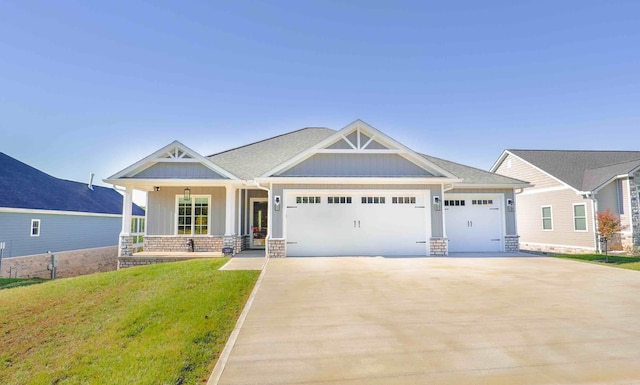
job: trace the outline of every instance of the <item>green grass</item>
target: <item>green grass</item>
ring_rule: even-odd
[[[129,269],[47,282],[43,284],[0,291],[0,384],[193,384],[205,382],[213,367],[259,275],[259,271],[220,271],[216,270],[228,259],[213,259],[170,263]]]
[[[46,280],[39,278],[0,278],[0,290],[18,287],[25,286],[46,282]]]
[[[564,254],[562,255],[555,255],[555,257],[567,259],[571,259],[600,264],[608,266],[613,266],[627,269],[640,271],[640,257],[612,255],[607,256],[609,263],[605,263],[605,254],[580,254],[574,255]]]

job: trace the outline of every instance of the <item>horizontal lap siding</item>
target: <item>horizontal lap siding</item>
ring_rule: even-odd
[[[543,244],[595,248],[595,241],[593,229],[594,217],[591,200],[583,198],[572,190],[561,190],[557,191],[535,194],[521,194],[517,195],[518,225],[521,243],[538,243]],[[574,231],[573,203],[586,203],[587,221],[587,232]],[[542,206],[552,206],[553,231],[542,230]]]
[[[178,163],[180,164],[163,163],[159,163],[148,168],[135,175],[133,179],[142,178],[182,179],[227,179],[210,169],[200,164]]]
[[[31,213],[0,213],[0,242],[5,242],[4,258],[46,253],[48,251],[56,252],[70,250],[76,250],[117,245],[122,222],[121,217],[110,217],[67,215]],[[31,219],[40,219],[40,237],[30,237]]]
[[[159,191],[148,192],[147,222],[146,227],[147,235],[175,235],[176,216],[176,196],[182,196],[184,193],[184,188],[168,187],[161,187]],[[192,195],[211,195],[210,222],[210,235],[223,235],[225,231],[225,203],[226,191],[224,187],[190,187]]]
[[[376,184],[366,185],[340,185],[328,184],[308,185],[282,184],[273,186],[273,196],[280,196],[284,199],[283,190],[301,190],[305,189],[316,190],[402,190],[426,190],[430,191],[430,196],[442,196],[440,185],[381,185]],[[428,202],[431,207],[431,225],[432,237],[443,237],[442,225],[442,211],[433,211],[433,206]],[[283,209],[279,211],[273,211],[272,224],[272,238],[281,238],[283,235]]]
[[[547,188],[560,186],[564,185],[562,183],[553,178],[515,156],[508,154],[502,163],[496,171],[496,173],[505,176],[514,178],[531,183],[533,187],[531,188]],[[508,167],[509,161],[511,161],[511,168]]]

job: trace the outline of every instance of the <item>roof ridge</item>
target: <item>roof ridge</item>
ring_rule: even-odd
[[[507,149],[506,151],[532,151],[559,152],[582,152],[587,153],[585,152],[616,153],[639,153],[640,155],[640,151],[630,150],[570,150],[548,149]]]
[[[300,129],[299,129],[267,138],[250,143],[222,151],[220,152],[205,156],[207,158],[219,155],[257,144],[296,133],[302,131],[310,129],[324,129],[336,131],[332,129],[327,127],[305,127]]]

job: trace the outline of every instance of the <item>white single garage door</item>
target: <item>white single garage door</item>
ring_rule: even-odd
[[[428,255],[430,233],[429,196],[429,191],[377,191],[366,190],[355,192],[323,191],[285,191],[285,224],[286,252],[287,256],[419,256]]]
[[[448,252],[503,252],[503,212],[502,195],[474,194],[446,194],[444,200],[446,232],[449,243]]]

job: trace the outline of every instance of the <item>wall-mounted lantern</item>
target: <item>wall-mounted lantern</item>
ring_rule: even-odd
[[[160,191],[160,187],[158,186],[154,186],[153,188],[155,192],[159,192]]]
[[[506,203],[507,207],[507,209],[509,212],[513,212],[514,210],[514,204],[513,199],[507,199]]]
[[[434,196],[433,199],[433,209],[436,211],[441,211],[442,206],[440,197],[438,196]]]
[[[189,187],[186,187],[184,190],[184,200],[186,201],[190,201],[191,197],[190,192],[191,194],[191,191]]]

